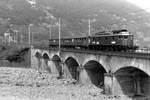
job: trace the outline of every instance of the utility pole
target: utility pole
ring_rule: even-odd
[[[21,37],[21,41],[20,41],[22,45],[23,43],[23,34],[21,34],[20,39]]]
[[[31,40],[31,45],[33,45],[34,39],[34,32],[32,32],[31,36],[32,40],[31,38],[32,42]]]
[[[28,44],[30,48],[30,33],[31,35],[30,30],[30,25],[32,24],[29,24],[28,29]]]
[[[31,45],[31,28],[32,24],[29,24],[28,29],[28,34],[29,40],[28,38],[29,48]]]
[[[51,25],[49,25],[49,39],[53,38],[52,37],[51,34],[52,36],[52,32]]]
[[[32,24],[29,24],[28,29],[29,41],[28,40],[29,44],[30,52],[29,61],[29,65],[31,68],[31,59],[32,61],[31,51],[32,47],[31,46],[31,28]]]
[[[61,46],[61,28],[60,21],[60,17],[59,19],[59,23],[58,21],[59,25],[59,52],[60,54]]]
[[[28,41],[29,51],[30,49],[29,54],[29,65],[31,68],[31,47],[30,42],[31,44],[30,37],[31,32],[29,31],[31,31],[30,28],[31,24],[29,24],[28,27]]]
[[[91,22],[89,18],[89,37],[91,34],[91,24],[90,26]]]
[[[17,30],[16,31],[16,36],[17,44],[19,44],[19,34]]]

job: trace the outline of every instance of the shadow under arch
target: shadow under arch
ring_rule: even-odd
[[[130,96],[134,97],[137,96],[145,96],[150,95],[150,76],[146,73],[140,69],[133,66],[125,66],[125,67],[118,69],[114,74],[115,78],[114,82],[115,86],[115,89],[114,90],[116,94],[118,94]]]
[[[50,58],[47,53],[44,53],[43,56],[44,59],[50,60]]]
[[[76,59],[72,57],[68,57],[65,61],[66,69],[66,73],[68,77],[76,80],[79,81],[79,75],[80,71],[79,64]]]
[[[104,73],[106,73],[106,71],[102,65],[98,62],[94,60],[89,60],[91,61],[86,62],[84,66],[83,66],[88,76],[88,78],[89,80],[87,81],[99,87],[103,87],[104,85]]]
[[[35,55],[35,57],[40,58],[42,58],[42,55],[38,52],[36,52]]]
[[[46,53],[44,53],[42,57],[44,59],[43,68],[45,70],[50,73],[51,73],[51,69],[49,65],[48,66],[48,62],[50,59],[49,55]]]

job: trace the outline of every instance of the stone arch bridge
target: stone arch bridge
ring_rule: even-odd
[[[134,53],[110,52],[97,52],[91,51],[67,50],[61,50],[61,53],[57,50],[52,49],[46,50],[44,50],[33,48],[31,50],[31,55],[32,59],[31,62],[32,68],[34,68],[38,70],[41,70],[46,71],[52,74],[56,74],[65,78],[72,79],[74,79],[84,84],[93,84],[99,87],[104,87],[104,89],[105,93],[109,94],[118,95],[129,95],[127,96],[142,95],[146,96],[150,95],[150,54]]]

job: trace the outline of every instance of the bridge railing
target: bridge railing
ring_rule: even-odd
[[[77,52],[81,53],[94,54],[104,55],[111,56],[116,56],[125,57],[129,57],[134,58],[134,57],[138,58],[142,58],[146,59],[144,58],[150,59],[150,53],[135,52],[125,52],[111,51],[104,51],[92,50],[88,50],[74,49],[67,49],[61,48],[61,51],[64,52]],[[60,50],[57,48],[47,48],[50,50]]]

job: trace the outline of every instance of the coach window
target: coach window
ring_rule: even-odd
[[[74,42],[74,39],[72,39],[72,42]]]
[[[78,38],[78,42],[80,42],[80,38]]]
[[[82,41],[81,37],[80,39],[80,43]]]
[[[112,40],[115,40],[115,37],[113,35]]]
[[[93,38],[93,41],[95,41],[95,38]]]
[[[127,39],[128,37],[129,36],[124,36],[124,39]]]
[[[121,41],[123,37],[121,36],[119,36],[119,38]]]
[[[119,39],[121,39],[121,36],[119,36]]]
[[[131,36],[131,40],[133,40],[133,36]]]

